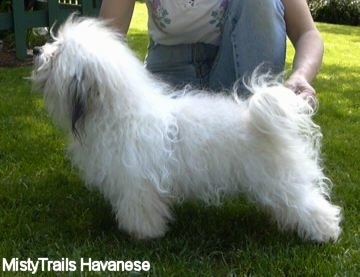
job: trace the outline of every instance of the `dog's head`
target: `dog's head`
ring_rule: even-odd
[[[33,89],[43,92],[46,107],[56,123],[61,127],[78,134],[86,117],[91,111],[101,109],[103,102],[112,103],[116,93],[124,92],[129,78],[126,74],[131,66],[142,66],[121,40],[121,38],[117,33],[106,26],[106,22],[95,19],[77,17],[73,15],[62,25],[56,35],[51,34],[53,41],[34,49],[34,68],[32,74]]]

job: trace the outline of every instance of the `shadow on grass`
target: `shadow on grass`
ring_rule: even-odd
[[[155,244],[161,250],[163,246],[174,242],[181,245],[187,244],[187,250],[196,251],[200,248],[204,255],[216,251],[229,251],[235,248],[243,248],[250,244],[258,248],[271,247],[277,239],[276,244],[296,244],[300,242],[294,234],[279,232],[276,226],[269,217],[241,198],[235,198],[231,201],[225,201],[224,205],[219,207],[205,206],[201,203],[186,203],[182,205],[176,205],[173,210],[175,220],[169,224],[169,229],[165,237],[151,241],[138,241],[133,239],[127,234],[118,230],[110,205],[105,201],[100,193],[87,191],[78,175],[64,172],[50,174],[41,181],[44,187],[21,204],[27,210],[27,201],[32,203],[28,208],[32,215],[28,216],[29,221],[23,223],[28,226],[33,226],[32,229],[42,237],[48,237],[48,244],[56,243],[60,236],[63,245],[70,246],[74,244],[82,245],[102,240],[115,239],[117,246],[125,244],[132,247],[137,246],[144,247]],[[32,207],[42,207],[38,209]]]

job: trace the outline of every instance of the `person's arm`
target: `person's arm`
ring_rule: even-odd
[[[288,79],[285,83],[288,87],[294,90],[298,94],[300,94],[306,97],[315,95],[315,90],[310,84],[316,76],[320,69],[322,62],[324,47],[323,41],[315,25],[308,7],[306,0],[282,0],[285,8],[285,18],[288,36],[295,48],[295,55],[294,57],[292,71]]]
[[[135,0],[103,0],[100,11],[100,17],[105,19],[109,19],[109,25],[116,28],[119,32],[123,34],[127,34],[130,24],[134,9]]]

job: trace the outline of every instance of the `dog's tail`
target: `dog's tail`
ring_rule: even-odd
[[[265,159],[272,157],[268,162],[275,168],[284,166],[289,167],[289,171],[297,171],[299,175],[306,170],[308,182],[313,184],[319,190],[321,194],[329,197],[332,184],[330,180],[323,174],[322,161],[320,153],[322,134],[319,126],[312,120],[315,110],[308,102],[280,83],[274,82],[260,82],[252,83],[250,89],[253,94],[248,101],[248,121],[253,148],[258,148],[260,152],[259,155]],[[275,172],[283,172],[280,170],[275,170]]]
[[[277,81],[269,82],[269,80],[260,78],[256,81],[252,81],[249,89],[253,95],[248,101],[248,110],[252,125],[269,140],[275,140],[277,145],[279,141],[283,141],[285,145],[298,145],[300,139],[302,143],[299,145],[306,145],[307,154],[318,162],[322,135],[319,126],[311,119],[317,110],[311,104]]]

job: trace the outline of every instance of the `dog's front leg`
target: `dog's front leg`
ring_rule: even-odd
[[[112,202],[113,209],[118,223],[119,229],[123,230],[138,239],[147,239],[160,237],[164,235],[167,230],[167,222],[172,219],[171,211],[168,205],[169,201],[156,190],[153,185],[146,182],[142,184],[130,184],[124,187],[121,198],[120,196]]]

